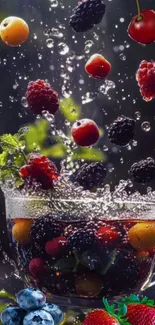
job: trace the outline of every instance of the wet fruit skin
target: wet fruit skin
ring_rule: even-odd
[[[146,222],[142,223],[138,223],[129,230],[128,235],[129,241],[132,246],[137,249],[145,250],[149,250],[155,247],[155,223],[151,222]]]
[[[1,23],[0,28],[0,33],[2,41],[6,43],[6,44],[10,46],[15,47],[20,45],[26,41],[29,35],[29,28],[26,22],[22,19],[18,17],[7,17],[9,18],[5,18]]]
[[[142,19],[140,20],[138,20],[138,15],[134,16],[131,21],[128,28],[128,33],[131,38],[135,41],[141,44],[149,44],[155,41],[155,11],[153,10],[143,10],[142,12],[141,10],[141,15]]]
[[[93,120],[87,119],[83,119],[74,123],[71,130],[71,133],[76,144],[80,146],[90,146],[94,144],[98,141],[99,137],[99,130],[97,125]]]
[[[108,311],[102,310],[95,310],[91,312],[90,312],[82,324],[83,325],[119,325],[119,323],[117,319],[116,319],[107,312]]]
[[[76,290],[79,295],[85,297],[94,297],[98,295],[102,289],[102,278],[98,275],[94,273],[88,272],[88,273],[77,276],[76,280],[75,281]]]
[[[29,271],[34,278],[38,278],[45,273],[46,268],[46,264],[44,260],[43,259],[38,257],[37,259],[37,257],[35,258],[34,258],[30,261],[29,266]]]
[[[117,230],[109,226],[102,226],[98,229],[97,234],[98,239],[99,237],[100,242],[104,243],[105,244],[113,244],[118,241],[119,237],[119,234]]]
[[[31,231],[31,226],[33,222],[32,218],[31,220],[27,219],[28,220],[20,220],[19,222],[15,223],[12,229],[12,234],[15,240],[21,244],[26,244],[30,242],[31,238],[30,229]]]
[[[65,251],[66,243],[66,238],[64,237],[57,237],[53,239],[52,240],[47,242],[45,248],[46,253],[51,256],[54,257],[56,257],[63,253]]]
[[[85,70],[88,74],[94,78],[103,80],[104,79],[106,78],[109,73],[111,69],[111,65],[102,55],[98,54],[93,54],[87,62],[85,66]]]

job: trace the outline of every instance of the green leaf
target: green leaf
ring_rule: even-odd
[[[92,161],[102,161],[102,162],[106,161],[106,156],[101,150],[94,148],[79,148],[75,150],[72,156],[72,159],[75,160],[82,159]]]
[[[23,155],[20,153],[15,153],[13,156],[15,166],[20,167],[24,165],[25,163],[25,161]]]
[[[53,158],[62,159],[66,157],[66,148],[63,144],[59,143],[60,144],[56,144],[49,148],[45,148],[41,150],[41,153],[46,156],[49,157]]]
[[[67,120],[72,123],[76,121],[76,120],[80,118],[80,108],[76,102],[70,97],[71,98],[65,98],[60,100],[59,105],[61,111]]]
[[[12,154],[16,151],[21,149],[24,145],[24,142],[23,141],[19,141],[18,137],[15,133],[15,135],[7,134],[5,134],[0,137],[0,144],[3,150],[11,154]]]
[[[3,183],[4,182],[8,179],[14,179],[18,178],[17,179],[19,178],[19,174],[16,168],[14,167],[8,166],[10,167],[5,166],[1,168],[0,171],[0,179]]]
[[[54,269],[57,271],[66,272],[64,273],[69,272],[74,269],[75,265],[76,265],[76,261],[75,257],[69,257],[67,258],[63,258],[57,261],[54,265]]]
[[[48,132],[49,124],[47,121],[43,120],[39,121],[38,121],[34,124],[29,126],[28,132],[25,134],[24,138],[26,145],[26,149],[28,152],[32,152],[36,147],[43,148],[43,145],[46,140],[47,140],[48,136]]]
[[[18,179],[16,179],[15,184],[17,188],[23,185],[24,183],[24,179],[20,178]]]
[[[117,255],[117,251],[115,248],[110,254],[106,254],[108,255],[108,259],[106,263],[105,263],[99,273],[102,275],[106,274],[109,269],[111,266],[115,261]]]
[[[4,153],[3,151],[0,155],[0,166],[5,166],[7,161],[8,155],[8,153],[4,151]]]
[[[119,317],[124,317],[126,315],[127,311],[127,307],[124,303],[120,308],[118,314]]]
[[[91,270],[95,270],[95,269],[97,270],[99,266],[100,262],[100,258],[98,257],[96,253],[92,252],[92,250],[88,250],[82,253],[83,254],[78,254],[77,257],[78,261],[83,265],[87,267]]]
[[[3,289],[0,291],[0,298],[6,298],[11,300],[16,301],[16,300],[15,296]]]
[[[8,307],[8,304],[0,304],[0,313]],[[2,324],[1,321],[0,324]]]

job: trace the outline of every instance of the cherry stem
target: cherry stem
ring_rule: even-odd
[[[137,21],[138,19],[138,21],[142,19],[140,7],[139,0],[136,0],[137,7],[138,15]]]

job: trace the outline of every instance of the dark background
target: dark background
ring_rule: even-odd
[[[106,14],[100,25],[95,27],[90,31],[84,34],[75,34],[68,25],[69,17],[78,0],[43,0],[11,0],[0,0],[0,20],[10,16],[19,16],[27,22],[30,28],[30,36],[28,41],[20,47],[12,48],[0,41],[0,75],[1,79],[0,88],[0,134],[17,132],[20,126],[33,122],[34,118],[27,108],[23,107],[21,100],[25,93],[29,80],[48,79],[61,98],[63,85],[68,90],[72,91],[72,96],[82,109],[82,117],[89,117],[94,119],[105,132],[104,136],[100,141],[98,145],[102,151],[105,145],[110,150],[106,151],[108,168],[114,167],[113,172],[108,175],[107,181],[115,185],[119,180],[128,178],[128,169],[134,161],[146,158],[150,156],[155,158],[154,150],[155,128],[155,102],[146,103],[141,98],[135,77],[135,73],[142,59],[155,59],[155,44],[147,46],[142,46],[130,40],[126,31],[131,18],[136,14],[136,0],[105,0],[107,7]],[[137,120],[135,138],[138,146],[131,146],[131,150],[112,147],[107,139],[106,128],[117,116],[123,114],[135,118],[139,115],[141,119]],[[117,86],[109,91],[110,99],[105,95],[98,92],[98,88],[102,85],[103,81],[94,80],[88,77],[84,70],[84,66],[89,57],[96,52],[102,54],[112,63],[112,71],[108,77]],[[0,237],[3,250],[9,253],[8,241],[6,236],[4,200],[2,192],[0,198],[1,221],[0,226]],[[59,38],[52,36],[46,37],[44,31],[48,29],[56,28],[63,33],[63,37]],[[155,9],[154,0],[141,0],[141,9]],[[60,55],[59,48],[63,41],[69,48],[67,55]],[[82,104],[82,98],[88,91],[94,100],[86,104]],[[145,121],[149,121],[151,129],[148,133],[141,129],[141,124]],[[58,127],[63,128],[63,116],[58,112],[56,119]],[[89,53],[85,52],[85,41],[94,41]],[[73,67],[73,73],[67,70],[67,60],[70,60]],[[49,48],[47,44],[48,37],[54,41],[54,47]],[[134,187],[142,192],[146,191],[146,187],[137,187],[134,183]],[[66,73],[67,81],[62,76],[62,72]],[[155,182],[150,186],[155,189]],[[1,267],[1,273],[5,273]]]

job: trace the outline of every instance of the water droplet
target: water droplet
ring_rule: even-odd
[[[105,144],[103,147],[103,151],[108,151],[109,150],[107,146]]]
[[[141,114],[138,110],[137,112],[136,110],[135,115],[136,120],[140,120],[141,118]]]
[[[99,87],[99,92],[104,93],[102,94],[107,95],[109,90],[112,89],[114,89],[116,87],[114,82],[110,80],[106,79],[104,84]]]
[[[27,108],[28,107],[28,103],[27,102],[26,97],[22,97],[21,99],[21,103],[23,107]]]
[[[59,39],[63,37],[63,33],[59,31],[60,30],[56,28],[52,28],[50,31],[50,36],[54,37],[59,38]]]
[[[141,129],[146,132],[149,132],[151,130],[151,126],[149,122],[148,121],[144,121],[141,125]]]
[[[58,46],[58,50],[61,55],[65,55],[69,52],[69,48],[67,44],[63,43],[59,43]]]
[[[82,104],[86,104],[91,102],[96,98],[97,94],[98,93],[88,92],[86,94],[82,96]]]
[[[85,43],[84,51],[85,53],[89,53],[92,46],[93,46],[94,42],[91,40],[87,40]]]
[[[46,40],[46,44],[48,48],[50,48],[54,47],[54,43],[53,39],[50,39],[50,38]]]
[[[126,59],[126,54],[125,56],[122,52],[119,56],[119,58],[123,61],[127,60]]]
[[[120,19],[121,24],[122,23],[126,20],[122,17]]]
[[[58,6],[58,0],[49,0],[51,4],[51,7],[55,7],[54,8]]]
[[[120,159],[120,163],[123,164],[124,162],[124,160],[122,156]]]
[[[72,95],[72,91],[70,89],[70,84],[66,85],[68,84],[64,84],[62,87],[62,93],[63,97],[68,98]]]
[[[42,60],[42,54],[38,53],[38,59],[41,60]]]
[[[33,37],[35,39],[37,39],[37,36],[34,32]]]

